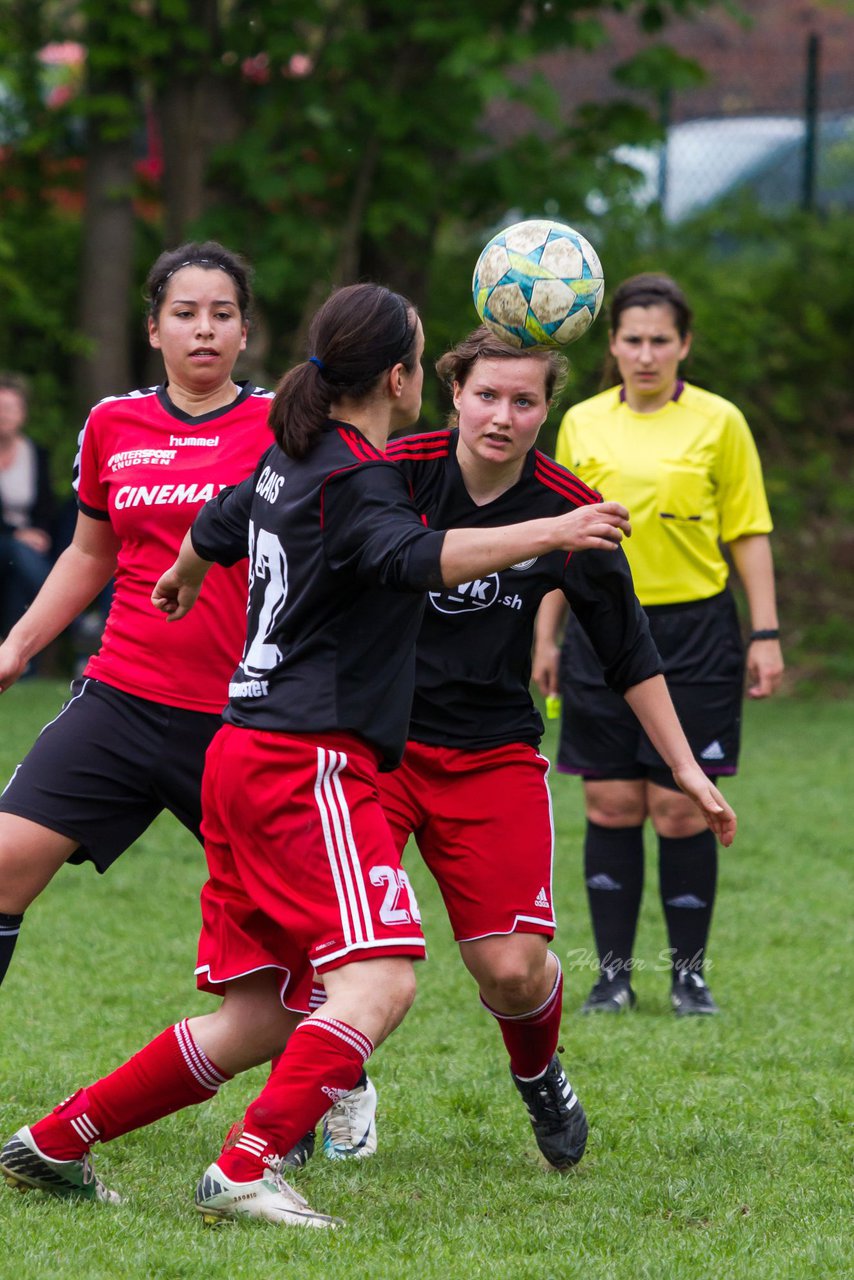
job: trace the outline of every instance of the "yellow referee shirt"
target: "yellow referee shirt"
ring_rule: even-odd
[[[707,598],[724,590],[729,570],[720,545],[745,536],[768,533],[772,527],[757,450],[745,418],[733,404],[712,393],[686,383],[677,388],[676,397],[654,413],[635,413],[622,398],[619,385],[576,405],[565,414],[558,433],[556,459],[608,499],[622,502],[630,511],[633,536],[623,544],[632,569],[636,592],[643,605],[669,604]]]

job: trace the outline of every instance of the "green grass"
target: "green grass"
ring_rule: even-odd
[[[315,1207],[346,1218],[346,1230],[320,1234],[238,1223],[207,1232],[191,1208],[193,1183],[264,1078],[259,1070],[226,1086],[216,1100],[98,1150],[99,1170],[128,1200],[119,1208],[68,1204],[0,1189],[0,1277],[238,1280],[289,1274],[308,1280],[355,1275],[372,1280],[545,1280],[549,1277],[620,1280],[802,1280],[852,1275],[850,1023],[853,702],[792,699],[747,707],[744,775],[726,788],[742,820],[736,844],[723,854],[709,978],[723,1011],[719,1019],[676,1021],[669,1012],[667,979],[657,960],[665,941],[651,855],[639,941],[638,1012],[620,1019],[581,1019],[576,1011],[590,983],[589,934],[580,863],[582,813],[577,782],[555,778],[560,929],[556,942],[569,978],[562,1038],[566,1066],[592,1120],[588,1155],[575,1172],[561,1178],[542,1169],[493,1022],[481,1011],[459,962],[435,890],[415,856],[408,859],[422,904],[431,958],[419,971],[419,997],[406,1022],[371,1064],[380,1097],[379,1154],[364,1165],[334,1165],[317,1158],[295,1179]],[[211,1006],[192,984],[202,855],[172,817],[164,817],[105,878],[88,867],[64,870],[29,914],[0,1003],[0,1133],[5,1136],[93,1077],[106,1072],[171,1021]],[[0,698],[0,774],[6,775],[62,699],[60,684],[28,681]]]

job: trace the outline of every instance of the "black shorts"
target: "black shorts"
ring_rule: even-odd
[[[70,857],[72,862],[92,861],[100,873],[106,870],[150,825],[159,813],[167,808],[201,841],[201,779],[208,745],[222,724],[220,715],[179,709],[140,698],[86,677],[71,684],[71,696],[58,715],[44,729],[0,796],[0,810],[29,820],[78,842],[81,847]]]
[[[737,773],[744,678],[744,651],[734,600],[727,590],[705,601],[646,608],[652,636],[661,656],[668,687],[688,741],[701,768],[712,778]],[[563,709],[557,770],[591,779],[648,779],[674,789],[671,771],[653,747],[624,698],[606,687],[599,662],[581,627],[571,618],[561,656],[561,682]]]

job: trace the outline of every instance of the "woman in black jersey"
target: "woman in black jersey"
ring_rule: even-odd
[[[413,960],[425,954],[417,906],[377,797],[378,769],[396,766],[403,752],[412,699],[415,642],[427,590],[439,591],[557,549],[616,551],[630,524],[620,504],[597,503],[505,528],[431,531],[412,504],[404,474],[383,453],[390,431],[414,423],[421,405],[423,332],[412,304],[378,285],[362,284],[339,290],[321,307],[310,328],[311,357],[282,379],[270,415],[276,443],[262,457],[252,477],[207,503],[185,539],[177,561],[155,587],[153,602],[175,621],[191,609],[212,561],[227,566],[249,554],[249,599],[245,651],[231,683],[226,721],[208,752],[203,789],[204,837],[210,877],[202,892],[203,923],[197,972],[200,987],[224,996],[217,1010],[169,1028],[112,1074],[78,1091],[34,1126],[20,1129],[0,1154],[6,1181],[76,1198],[117,1199],[92,1173],[89,1148],[214,1094],[226,1079],[284,1049],[262,1091],[199,1182],[195,1203],[207,1222],[242,1214],[282,1224],[326,1226],[333,1220],[313,1212],[280,1176],[281,1158],[358,1079],[370,1053],[401,1021],[414,996]]]
[[[734,815],[694,761],[672,706],[624,554],[593,550],[571,556],[560,550],[513,563],[508,569],[430,593],[417,645],[416,688],[408,742],[402,767],[381,777],[381,796],[399,851],[412,833],[443,894],[463,960],[478,985],[482,1004],[497,1019],[509,1055],[512,1077],[527,1106],[539,1148],[551,1166],[564,1169],[582,1158],[588,1123],[556,1055],[563,997],[558,957],[547,948],[555,928],[552,894],[553,830],[545,760],[537,751],[544,726],[529,694],[533,629],[540,600],[557,587],[592,641],[607,682],[635,711],[702,816],[729,844],[735,829]],[[565,360],[554,351],[515,351],[481,327],[443,357],[436,368],[453,393],[455,429],[392,441],[388,453],[402,468],[413,489],[415,503],[434,527],[483,528],[524,518],[587,510],[600,496],[534,447]]]

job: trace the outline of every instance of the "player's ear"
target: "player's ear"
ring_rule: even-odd
[[[454,408],[459,412],[460,406],[460,399],[462,391],[462,385],[456,380],[454,380],[452,388],[452,396]]]
[[[156,320],[150,315],[147,320],[148,335],[150,346],[154,349],[160,349],[161,343],[160,343],[158,327]]]
[[[692,345],[693,335],[690,331],[683,340],[679,355],[679,359],[682,360],[686,358],[690,351]]]

